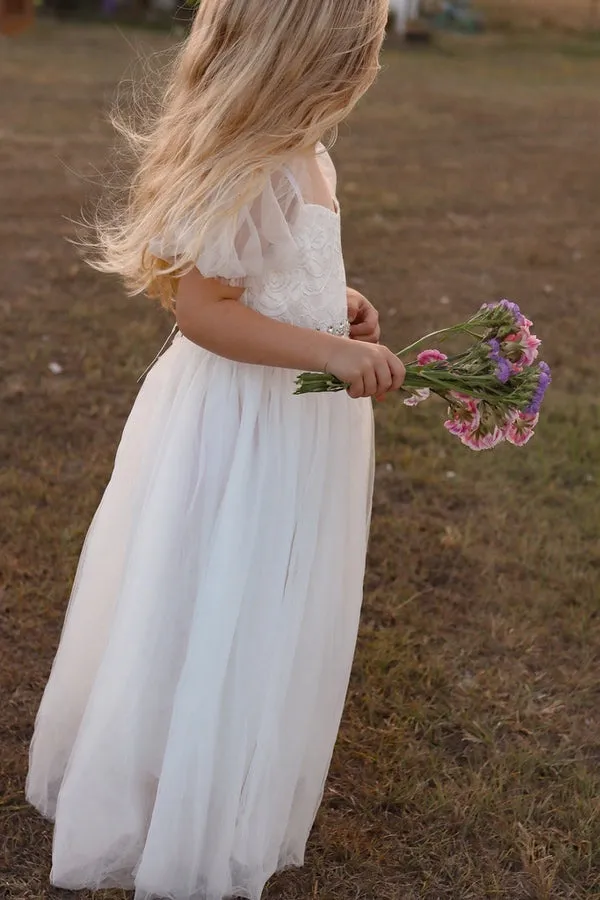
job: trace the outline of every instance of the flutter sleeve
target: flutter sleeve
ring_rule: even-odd
[[[197,242],[193,222],[183,228],[177,229],[171,237],[154,239],[150,244],[150,252],[159,258],[183,265],[192,262],[204,277],[219,279],[229,284],[244,287],[248,279],[260,278],[267,269],[284,269],[294,265],[298,250],[292,227],[301,199],[291,178],[283,171],[271,175],[261,193],[253,202],[209,229],[198,252],[194,252],[193,247]]]

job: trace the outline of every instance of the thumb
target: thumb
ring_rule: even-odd
[[[352,295],[348,295],[347,300],[348,318],[351,323],[354,322],[359,312],[360,306],[358,299]]]

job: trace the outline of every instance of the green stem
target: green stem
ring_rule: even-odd
[[[454,333],[459,332],[463,330],[463,325],[453,326],[430,333],[401,350],[396,355],[400,358],[434,337],[443,336]]]
[[[463,328],[463,332],[475,338],[479,341],[481,341],[483,336],[467,328]]]

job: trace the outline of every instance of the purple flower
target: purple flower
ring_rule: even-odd
[[[539,363],[539,377],[536,389],[534,393],[531,401],[524,411],[526,414],[535,415],[539,412],[541,406],[546,392],[552,381],[551,372],[549,366],[544,362]]]
[[[498,302],[483,304],[482,308],[492,310],[499,308],[506,309],[513,317],[520,325],[524,318],[522,314],[519,305],[506,299],[504,299]]]
[[[524,318],[518,305],[517,304],[506,299],[502,299],[498,305],[506,309],[514,316],[515,320],[518,324],[523,324],[523,320]]]
[[[495,371],[495,374],[499,381],[504,384],[508,381],[513,373],[511,364],[505,357],[501,356],[498,361]]]
[[[501,383],[506,383],[509,379],[512,373],[512,368],[510,362],[502,355],[499,340],[492,338],[486,342],[490,349],[489,354],[489,358],[496,364],[495,375]]]
[[[523,315],[518,305],[506,299],[504,299],[496,303],[492,303],[484,304],[481,309],[487,311],[488,315],[484,317],[488,324],[497,331],[507,329],[505,332],[507,334],[517,330],[525,325],[529,321]]]
[[[500,355],[500,346],[499,341],[492,337],[487,343],[490,349],[489,356],[494,362],[498,362]]]

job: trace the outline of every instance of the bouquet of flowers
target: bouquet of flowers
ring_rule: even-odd
[[[477,313],[465,322],[429,334],[399,352],[398,357],[404,358],[435,337],[441,340],[460,334],[474,339],[467,349],[452,355],[446,355],[438,349],[426,349],[418,353],[415,362],[406,362],[406,377],[402,390],[410,394],[403,402],[408,406],[416,406],[434,394],[443,398],[449,406],[445,428],[473,450],[491,449],[504,440],[518,447],[526,444],[533,435],[545,393],[551,381],[550,369],[544,361],[537,361],[541,342],[531,331],[533,323],[522,314],[517,304],[503,299],[499,303],[483,305]],[[324,373],[303,373],[297,377],[296,394],[342,390],[349,387],[332,375]]]

